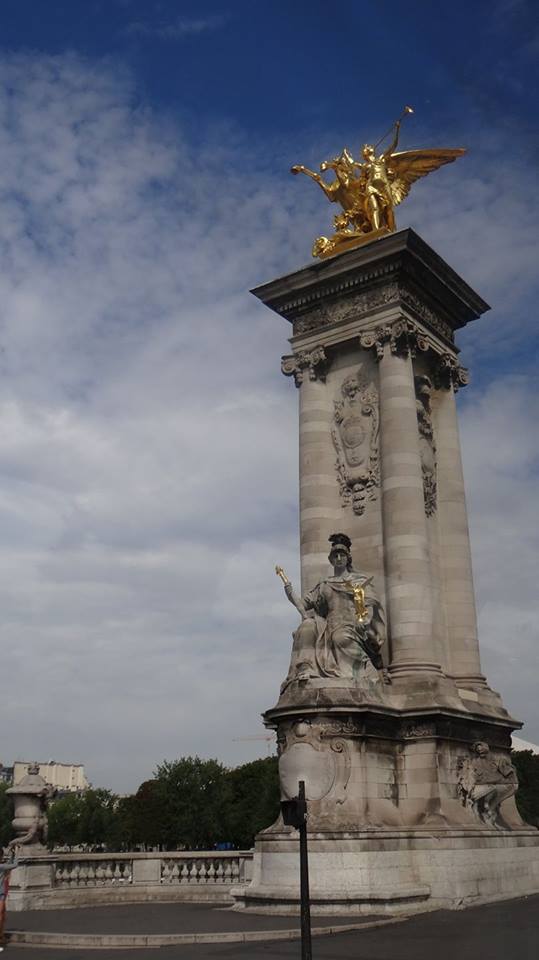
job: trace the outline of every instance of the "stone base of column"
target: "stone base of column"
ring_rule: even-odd
[[[318,915],[339,914],[359,915],[380,914],[411,914],[437,909],[455,908],[531,894],[539,891],[539,833],[534,828],[515,831],[476,830],[429,830],[357,831],[353,833],[312,833],[308,834],[310,879],[311,912]],[[281,828],[280,832],[265,831],[258,836],[255,848],[253,881],[249,886],[233,891],[237,908],[256,913],[298,915],[300,911],[299,888],[299,855],[297,833],[290,828]]]
[[[381,704],[356,686],[338,680],[305,682],[302,702],[296,690],[293,705],[280,704],[265,714],[266,724],[276,729],[279,747],[279,772],[283,800],[297,796],[299,780],[305,781],[308,811],[311,905],[314,913],[410,913],[532,893],[539,890],[539,832],[522,821],[511,794],[498,803],[493,820],[488,818],[472,790],[476,782],[477,741],[489,744],[489,757],[498,770],[507,768],[515,722],[506,718],[473,714],[465,708],[398,709],[399,694],[389,693],[390,703]],[[299,859],[297,833],[279,820],[256,838],[252,884],[234,892],[237,908],[270,913],[297,913],[299,909]]]

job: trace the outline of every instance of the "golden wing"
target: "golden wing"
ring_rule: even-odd
[[[461,147],[453,149],[431,149],[417,150],[394,153],[387,158],[388,173],[394,205],[400,204],[407,196],[413,183],[441,166],[452,162],[463,155],[467,151]]]

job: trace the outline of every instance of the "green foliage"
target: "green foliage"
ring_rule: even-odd
[[[202,760],[197,757],[186,757],[172,762],[166,761],[157,767],[156,776],[157,784],[156,791],[161,815],[161,841],[166,849],[210,849],[218,842],[227,840],[227,813],[230,805],[231,795],[226,768],[216,760]]]
[[[11,826],[11,822],[13,818],[13,802],[11,797],[6,794],[9,784],[2,782],[0,784],[0,849],[5,847],[11,839],[13,835],[13,831]]]
[[[117,798],[108,790],[88,790],[81,794],[69,794],[56,800],[50,807],[48,815],[49,823],[49,845],[85,846],[94,847],[102,845],[116,847],[121,839],[118,834],[118,827],[116,809]]]
[[[516,803],[520,814],[527,823],[539,827],[539,756],[528,750],[522,751],[512,751],[511,758],[517,771],[519,787],[516,797]]]
[[[106,790],[89,790],[82,794],[70,794],[53,802],[49,810],[49,845],[54,846],[104,847],[108,850],[131,850],[139,848],[182,849],[213,849],[219,842],[229,842],[239,849],[252,846],[255,834],[275,821],[279,808],[279,790],[276,758],[263,759],[229,770],[216,760],[203,760],[197,757],[185,757],[174,761],[164,761],[156,770],[154,779],[143,782],[134,795],[120,798]]]
[[[261,830],[271,825],[278,818],[280,795],[277,761],[275,756],[245,764],[229,771],[228,777],[231,790],[231,802],[228,814],[228,832],[227,837],[238,849],[248,849],[253,845],[255,835]]]

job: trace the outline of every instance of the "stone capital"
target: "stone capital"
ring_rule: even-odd
[[[408,355],[415,356],[418,351],[426,352],[435,345],[427,335],[420,331],[418,326],[412,321],[403,318],[392,323],[380,326],[360,334],[359,341],[361,346],[365,349],[374,349],[377,361],[383,358],[386,346],[388,345],[391,353],[397,355]]]
[[[387,346],[393,355],[416,357],[418,352],[430,352],[433,359],[433,380],[436,388],[453,388],[456,392],[460,387],[469,384],[469,371],[460,365],[455,355],[444,350],[436,340],[421,330],[415,322],[403,318],[392,323],[382,325],[360,334],[359,341],[362,348],[368,350],[373,349],[377,361],[383,358]]]
[[[455,357],[448,353],[438,354],[433,370],[434,378],[434,383],[437,388],[451,389],[451,386],[456,393],[460,387],[465,386],[469,383],[470,377],[468,369],[460,365]]]
[[[311,381],[319,380],[325,382],[326,375],[329,362],[324,349],[322,346],[315,346],[311,350],[298,352],[294,354],[283,356],[281,362],[281,367],[282,373],[286,376],[293,376],[296,387],[300,387],[304,380],[306,372]]]

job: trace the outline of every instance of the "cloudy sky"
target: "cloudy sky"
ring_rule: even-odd
[[[424,0],[364,2],[332,8],[318,0],[257,4],[135,0],[3,0],[0,13],[0,585],[2,673],[0,762],[32,758],[84,762],[93,784],[132,790],[164,759],[197,753],[233,765],[265,754],[264,732],[258,715],[273,704],[287,667],[294,616],[272,571],[275,562],[298,574],[296,391],[278,370],[289,330],[247,292],[250,287],[308,263],[312,238],[327,228],[331,216],[312,186],[287,174],[293,162],[311,164],[383,133],[406,101],[417,110],[403,133],[403,147],[467,145],[470,155],[423,183],[400,211],[399,226],[413,226],[494,308],[459,337],[473,383],[459,396],[484,670],[513,713],[526,722],[523,737],[539,742],[538,658],[537,425],[537,137],[533,71],[539,49],[531,0],[457,1],[443,9]]]

